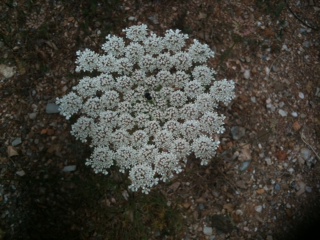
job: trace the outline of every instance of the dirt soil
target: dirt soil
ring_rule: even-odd
[[[198,0],[111,0],[107,1],[19,0],[2,0],[0,6],[0,239],[212,239],[245,239],[273,240],[280,239],[308,239],[309,233],[318,234],[312,239],[320,239],[320,234],[317,228],[320,217],[320,58],[320,2],[291,0],[283,1],[246,0],[238,1]],[[217,72],[217,79],[233,79],[236,83],[236,98],[229,107],[221,106],[219,111],[226,115],[226,132],[220,137],[221,145],[217,156],[208,167],[201,167],[197,159],[190,157],[187,169],[170,182],[160,185],[147,196],[127,192],[128,181],[113,169],[110,177],[95,175],[84,163],[90,152],[90,148],[75,140],[70,133],[71,126],[75,119],[68,121],[58,114],[46,112],[47,106],[71,90],[82,75],[75,72],[76,50],[87,48],[98,51],[107,34],[123,35],[121,30],[129,26],[145,23],[154,32],[161,35],[168,29],[178,29],[207,44],[216,52],[216,57],[209,63]]]

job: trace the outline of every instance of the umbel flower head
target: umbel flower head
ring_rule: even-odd
[[[225,117],[217,113],[217,109],[220,103],[229,104],[235,96],[234,92],[235,84],[230,80],[217,80],[215,76],[216,72],[206,64],[209,59],[214,57],[214,53],[206,44],[202,44],[197,40],[190,41],[188,35],[182,33],[178,30],[168,30],[163,37],[157,35],[149,31],[146,25],[138,25],[124,29],[125,37],[119,37],[108,34],[100,54],[87,49],[77,52],[76,71],[89,72],[88,76],[81,79],[71,92],[56,100],[60,108],[60,113],[68,119],[75,114],[80,116],[77,121],[72,127],[71,133],[82,142],[88,142],[93,149],[91,157],[86,160],[86,164],[91,166],[96,173],[108,174],[108,170],[112,165],[116,165],[121,173],[128,171],[131,182],[129,188],[133,191],[140,190],[145,193],[160,182],[169,180],[176,174],[181,172],[186,163],[188,155],[192,153],[199,159],[202,165],[206,165],[215,155],[220,142],[216,140],[218,135],[224,132],[223,124]]]

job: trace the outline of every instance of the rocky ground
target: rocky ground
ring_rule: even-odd
[[[320,83],[320,1],[273,1],[165,0],[149,1],[138,0],[80,1],[22,0],[12,1],[6,0],[0,6],[0,181],[0,239],[235,239],[261,239],[266,240],[307,238],[308,234],[318,234],[316,224],[319,220],[320,210]],[[56,98],[68,92],[81,76],[75,72],[75,51],[85,48],[97,50],[108,33],[121,34],[121,29],[139,23],[147,24],[150,29],[160,35],[168,29],[178,29],[207,44],[216,52],[216,57],[209,63],[218,73],[217,78],[233,79],[236,83],[236,98],[231,105],[220,109],[226,116],[226,131],[220,138],[222,143],[217,156],[208,167],[201,167],[198,160],[191,157],[186,170],[168,183],[160,185],[147,196],[126,191],[128,184],[127,178],[113,169],[110,177],[96,175],[83,163],[90,153],[90,148],[75,140],[70,134],[70,127],[74,120],[67,121],[57,113],[54,103]]]

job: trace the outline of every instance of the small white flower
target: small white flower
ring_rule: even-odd
[[[192,80],[194,81],[191,81],[186,84],[184,89],[187,96],[192,99],[196,98],[199,95],[203,93],[204,93],[204,87],[200,84],[202,83],[196,80]]]
[[[206,66],[202,65],[201,66],[197,66],[193,69],[192,74],[192,75],[194,79],[199,81],[204,85],[210,85],[213,80],[215,80],[214,75],[216,72],[210,68]]]
[[[174,91],[172,87],[162,87],[160,91],[159,92],[159,93],[158,97],[168,100],[169,100],[172,92]]]
[[[171,86],[173,82],[173,75],[169,72],[171,71],[162,70],[157,73],[156,78],[158,82],[162,87],[167,86]]]
[[[119,117],[117,112],[109,110],[108,110],[100,113],[99,119],[99,123],[104,125],[108,125],[110,128],[114,128],[116,127],[118,123],[118,119]]]
[[[111,137],[112,131],[112,129],[109,125],[105,124],[101,124],[93,123],[91,129],[90,135],[89,135],[92,140],[91,141],[91,147],[102,146],[109,146],[112,139]]]
[[[94,96],[95,95],[97,90],[96,89],[93,84],[94,80],[93,80],[94,78],[89,77],[85,77],[80,80],[78,85],[74,87],[73,86],[73,90],[77,91],[77,93],[81,96],[85,98]]]
[[[179,116],[179,110],[177,108],[173,107],[168,107],[170,108],[166,108],[164,112],[164,118],[169,121],[170,120],[178,120]]]
[[[102,48],[106,53],[114,56],[117,57],[123,56],[125,47],[125,43],[123,39],[119,37],[110,35],[109,34],[106,38],[107,42],[102,45]]]
[[[113,142],[112,142],[115,148],[116,149],[122,146],[128,146],[130,144],[131,138],[131,137],[128,132],[122,129],[118,129],[113,132],[111,136],[113,140]]]
[[[128,102],[134,103],[138,100],[135,98],[136,94],[135,91],[131,89],[126,90],[123,94],[123,100],[127,101]]]
[[[97,70],[100,72],[105,73],[109,73],[118,72],[119,70],[119,66],[117,60],[113,55],[109,54],[107,55],[103,55],[98,57],[97,62]]]
[[[171,30],[167,30],[165,35],[164,38],[164,44],[168,50],[175,51],[179,51],[185,46],[185,42],[188,38],[188,35],[186,34],[182,34],[180,30],[174,30],[176,31],[169,29]]]
[[[217,142],[214,141],[210,138],[206,136],[202,135],[199,138],[195,139],[192,145],[192,150],[194,151],[195,155],[197,158],[201,159],[201,165],[207,165],[210,160],[214,157],[216,153],[216,149],[217,149],[220,143],[220,142],[217,141]]]
[[[159,85],[159,83],[156,78],[157,77],[151,76],[147,77],[144,80],[146,88],[150,89],[154,89],[158,87]]]
[[[72,126],[71,134],[73,135],[78,139],[83,142],[87,142],[87,138],[90,134],[92,130],[92,127],[94,122],[92,118],[88,118],[88,117],[83,116],[79,118],[76,123],[75,122]]]
[[[137,70],[136,70],[132,73],[131,78],[134,83],[138,85],[143,85],[144,83],[144,81],[146,77],[146,73],[143,71],[139,69]],[[138,86],[141,87],[143,86]]]
[[[143,46],[142,47],[139,43],[133,42],[134,43],[130,43],[127,47],[126,45],[125,52],[125,56],[129,59],[131,63],[135,64],[136,63],[141,59],[145,52]]]
[[[158,148],[167,149],[169,148],[172,141],[173,141],[173,137],[172,133],[167,130],[162,130],[160,131],[159,131],[155,134],[154,141],[155,144]]]
[[[180,107],[184,106],[187,101],[187,98],[184,92],[180,91],[175,91],[171,93],[170,100],[171,105],[175,107]]]
[[[149,164],[145,163],[131,167],[129,174],[129,179],[130,179],[132,183],[129,187],[132,191],[137,191],[141,189],[143,193],[147,194],[149,193],[151,188],[156,185],[158,184],[158,178],[155,177],[155,170]]]
[[[118,91],[123,93],[124,92],[128,91],[129,89],[130,91],[134,83],[131,79],[130,77],[126,76],[121,76],[117,78],[116,79],[116,84],[115,84]]]
[[[121,58],[116,61],[117,67],[116,71],[117,71],[118,74],[129,74],[131,73],[133,68],[133,64],[129,59],[125,58]]]
[[[147,122],[147,121],[151,120],[148,118],[150,118],[148,114],[140,113],[139,112],[135,119],[136,123],[136,125],[140,128],[144,128]]]
[[[173,76],[173,80],[172,85],[173,83],[174,87],[180,89],[178,88],[183,88],[190,80],[190,76],[186,73],[183,71],[177,71]]]
[[[156,60],[157,64],[157,68],[163,70],[168,70],[168,71],[172,68],[174,63],[173,59],[169,53],[162,53],[164,54],[159,54]]]
[[[202,44],[197,40],[195,39],[193,44],[190,46],[188,51],[194,63],[202,63],[206,62],[209,58],[213,58],[215,54],[214,53],[209,47],[207,44]]]
[[[191,152],[191,148],[189,142],[187,141],[183,138],[178,138],[174,140],[170,146],[170,152],[174,153],[177,157],[178,158],[182,158],[185,162],[186,156],[188,156]]]
[[[205,112],[201,118],[200,120],[202,127],[203,130],[209,134],[215,133],[220,134],[222,134],[223,133],[225,129],[223,126],[225,118],[225,116],[219,116],[217,113],[213,112]]]
[[[132,106],[130,102],[126,101],[121,101],[123,102],[119,102],[117,106],[117,111],[120,113],[131,113],[132,109]]]
[[[144,24],[136,26],[132,26],[123,30],[126,34],[126,37],[131,40],[135,42],[137,42],[144,41],[146,38],[148,34],[147,26]]]
[[[152,120],[159,121],[157,122],[162,122],[164,118],[164,113],[160,110],[157,108],[155,108],[151,110],[151,116]]]
[[[147,54],[143,56],[140,60],[138,64],[138,65],[141,69],[142,70],[146,72],[146,73],[151,72],[152,72],[156,69],[157,65],[155,64],[157,64],[156,59],[151,55]]]
[[[74,114],[78,112],[82,107],[83,103],[83,99],[79,96],[73,92],[71,92],[61,98],[57,98],[56,101],[56,102],[59,106],[60,113],[68,119]]]
[[[135,131],[132,135],[132,144],[135,148],[139,148],[147,144],[149,140],[149,137],[145,131],[141,130],[139,130]]]
[[[223,104],[227,104],[231,102],[235,97],[234,88],[235,90],[235,84],[233,81],[229,81],[225,79],[223,80],[214,82],[213,86],[210,87],[210,93],[213,98],[218,102],[219,101],[225,103]]]
[[[87,165],[91,166],[96,173],[102,173],[106,175],[108,174],[108,171],[107,170],[113,165],[114,161],[114,152],[109,149],[108,147],[104,146],[102,147],[97,147],[94,149],[92,154],[90,158],[88,160],[87,158],[86,165]]]
[[[155,157],[159,154],[159,152],[158,148],[156,148],[154,144],[144,144],[138,151],[138,157],[137,159],[138,163],[136,164],[141,164],[146,163],[151,165],[154,164]]]
[[[118,127],[121,129],[128,130],[132,130],[130,129],[134,128],[135,124],[135,119],[128,113],[123,113],[119,116],[118,121]]]
[[[106,91],[111,90],[115,87],[115,80],[112,75],[108,74],[101,74],[100,76],[96,77],[96,80],[94,84],[96,84],[96,88],[100,91],[102,92]]]
[[[173,120],[170,120],[166,122],[163,127],[164,130],[169,130],[167,131],[171,132],[174,137],[178,136],[180,133],[181,124],[177,121]]]
[[[177,173],[181,172],[181,167],[177,158],[174,154],[170,153],[159,153],[155,158],[155,171],[159,174],[161,175],[160,180],[164,181],[164,182],[173,177],[173,173],[175,172]]]
[[[180,131],[182,135],[186,140],[190,141],[198,137],[200,133],[201,128],[200,125],[199,121],[195,120],[186,120],[181,126]]]
[[[189,120],[198,119],[200,113],[195,104],[191,103],[187,104],[185,104],[180,110],[180,114],[182,119]]]
[[[164,45],[163,38],[156,35],[157,34],[152,33],[150,36],[145,39],[143,43],[144,43],[145,51],[149,54],[153,55],[160,54],[163,49],[164,49]]]
[[[174,65],[177,70],[188,70],[192,65],[192,59],[188,53],[184,52],[177,52],[173,57],[174,61]]]
[[[148,121],[145,126],[145,130],[150,136],[154,136],[161,128],[161,127],[158,121]]]
[[[115,160],[120,172],[124,173],[126,169],[129,169],[136,163],[137,159],[137,151],[131,147],[129,146],[122,146],[120,147],[119,147],[115,154]]]
[[[209,94],[207,93],[203,93],[199,95],[198,95],[196,100],[195,103],[196,108],[200,111],[199,112],[203,113],[207,111],[214,111],[214,110],[217,106],[215,99]]]
[[[109,90],[111,91],[105,91],[103,95],[101,96],[100,101],[101,99],[101,104],[105,110],[106,109],[111,110],[117,106],[119,106],[118,105],[120,101],[119,97],[119,93],[113,90]]]
[[[101,101],[99,97],[91,97],[93,98],[89,98],[84,104],[82,110],[86,115],[94,118],[98,117],[102,109],[101,106]]]
[[[76,72],[85,71],[91,72],[96,69],[97,69],[98,65],[97,64],[97,60],[99,59],[99,55],[96,53],[88,49],[83,50],[85,51],[77,51],[77,53],[76,53],[78,57],[77,56],[76,64],[78,65],[76,69]]]

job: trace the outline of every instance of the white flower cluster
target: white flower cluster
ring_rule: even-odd
[[[233,81],[215,79],[215,71],[206,65],[207,59],[214,57],[214,53],[207,45],[195,40],[190,42],[187,35],[182,33],[178,30],[168,30],[163,38],[147,30],[147,25],[131,26],[123,30],[125,34],[124,38],[108,35],[105,42],[102,46],[102,55],[87,49],[77,52],[77,66],[76,71],[83,71],[90,72],[94,77],[84,76],[69,94],[57,99],[61,114],[68,119],[75,114],[81,115],[70,131],[75,137],[83,142],[89,142],[94,151],[85,164],[92,166],[96,173],[108,174],[107,170],[113,165],[118,166],[121,172],[129,171],[129,177],[132,183],[129,188],[134,191],[142,190],[145,194],[160,181],[166,181],[181,172],[187,160],[187,156],[194,152],[196,157],[201,159],[201,164],[206,165],[214,157],[220,142],[212,138],[224,132],[223,124],[225,117],[216,113],[219,102],[227,104],[235,97],[234,91],[235,85]]]

